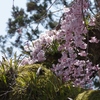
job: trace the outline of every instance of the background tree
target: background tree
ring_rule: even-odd
[[[13,1],[12,10],[11,15],[12,17],[8,19],[7,28],[7,35],[3,37],[2,36],[0,37],[1,41],[0,43],[2,48],[1,47],[1,52],[3,53],[7,53],[5,54],[9,56],[7,57],[11,57],[13,53],[14,50],[15,52],[15,48],[19,50],[17,51],[23,51],[23,46],[26,41],[31,41],[39,37],[39,34],[46,30],[44,29],[49,29],[49,30],[54,28],[58,28],[61,17],[63,13],[62,9],[63,9],[64,6],[70,6],[73,0],[41,0],[27,0],[26,6],[26,10],[22,8],[18,8],[20,7],[14,5],[14,0]],[[94,0],[94,3],[89,0],[90,4],[90,10],[92,13],[90,14],[95,14],[99,13],[100,9],[100,4],[99,0]],[[9,44],[9,46],[6,45]]]
[[[26,10],[22,8],[18,8],[20,7],[14,5],[14,0],[13,0],[13,4],[12,11],[11,13],[12,17],[8,19],[7,28],[7,33],[6,37],[1,37],[2,43],[1,42],[2,47],[3,47],[1,51],[5,53],[6,52],[9,57],[12,56],[14,48],[17,48],[19,52],[21,49],[23,52],[23,46],[26,41],[31,41],[39,37],[39,34],[45,30],[46,29],[50,29],[48,30],[55,28],[59,22],[61,17],[62,13],[63,6],[68,6],[68,2],[65,0],[34,0],[27,0],[26,6]],[[6,45],[9,41],[9,47],[6,46]]]

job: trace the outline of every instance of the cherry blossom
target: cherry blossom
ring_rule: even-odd
[[[91,37],[91,40],[88,41],[91,43],[98,43],[100,41],[95,37]]]
[[[58,52],[60,52],[62,56],[58,59],[58,63],[57,64],[53,64],[51,69],[63,82],[70,81],[74,84],[72,85],[84,87],[87,85],[85,84],[91,84],[92,79],[91,77],[94,72],[98,70],[98,66],[92,64],[91,60],[90,62],[87,56],[88,55],[87,48],[87,43],[86,43],[83,41],[87,38],[85,36],[87,35],[88,31],[85,23],[85,19],[84,19],[88,9],[88,2],[85,0],[75,0],[71,7],[67,8],[64,8],[64,18],[62,19],[60,24],[61,26],[59,30],[54,30],[48,31],[44,34],[41,34],[39,38],[39,39],[32,41],[32,45],[28,46],[29,49],[30,47],[30,56],[29,58],[25,58],[22,62],[22,64],[33,64],[37,62],[42,62],[50,58],[46,58],[46,52],[48,49],[52,49],[53,52],[52,44],[57,40],[57,48]],[[97,37],[93,37],[88,41],[93,43],[97,43],[100,41],[95,38]],[[78,59],[80,58],[79,56],[83,57],[85,59]],[[27,46],[26,49],[27,51]]]

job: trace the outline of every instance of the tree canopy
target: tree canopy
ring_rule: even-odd
[[[15,50],[14,48],[18,49],[20,51],[24,51],[23,46],[25,42],[34,40],[39,37],[39,34],[46,30],[50,29],[59,28],[59,23],[61,18],[63,14],[63,6],[68,7],[72,4],[74,0],[68,0],[70,1],[64,0],[32,0],[28,0],[26,4],[26,10],[22,8],[18,8],[20,7],[14,5],[14,0],[13,1],[12,10],[11,14],[11,18],[8,19],[7,30],[7,35],[3,37],[3,36],[0,37],[0,41],[1,51],[2,53],[6,53],[6,55],[10,57],[13,53]],[[98,0],[94,0],[94,3],[89,0],[90,5],[90,9],[91,15],[95,14],[95,15],[99,13],[100,8],[100,4]],[[5,45],[9,42],[10,45],[8,46]],[[12,39],[14,41],[9,41]]]

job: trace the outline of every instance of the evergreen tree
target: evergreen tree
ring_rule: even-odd
[[[13,1],[12,11],[11,13],[12,17],[8,19],[7,28],[7,36],[3,37],[3,41],[1,36],[2,43],[1,44],[3,47],[1,51],[4,53],[6,53],[8,57],[12,56],[13,52],[12,52],[14,48],[17,48],[19,51],[24,49],[23,46],[26,41],[31,41],[39,37],[39,34],[43,32],[46,28],[46,30],[49,29],[49,30],[55,28],[58,24],[60,20],[62,13],[63,6],[68,6],[68,2],[65,0],[34,0],[27,0],[26,6],[26,10],[22,8],[18,8],[20,7],[14,5],[14,0]],[[6,45],[9,40],[10,44],[8,48]],[[3,43],[4,39],[7,42]]]

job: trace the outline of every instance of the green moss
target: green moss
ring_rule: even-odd
[[[44,100],[54,100],[55,96],[56,98],[56,93],[57,89],[61,86],[61,82],[51,71],[40,64],[33,64],[35,65],[30,65],[24,66],[19,68],[18,75],[18,77],[16,79],[16,84],[14,88],[13,86],[13,92],[11,94],[11,100],[41,100],[41,97]],[[41,67],[41,70],[39,74],[38,75],[36,74],[38,69],[39,68]]]
[[[76,100],[100,100],[100,90],[87,90],[89,91],[85,91],[77,96]]]
[[[78,87],[74,87],[69,83],[64,83],[56,76],[54,74],[50,69],[45,66],[41,64],[32,64],[34,65],[29,65],[18,67],[16,71],[14,69],[14,72],[17,72],[17,77],[14,78],[14,84],[12,85],[8,96],[6,95],[7,96],[6,100],[66,100],[68,97],[73,99],[74,100],[99,100],[100,96],[100,91],[96,91],[90,90],[87,91],[83,89]],[[5,85],[2,76],[4,74],[0,74],[0,91],[4,91],[4,90],[3,86]],[[0,100],[4,100],[5,95],[4,94],[1,98],[0,96]],[[13,80],[13,76],[12,78],[11,76],[16,74],[9,74],[10,75],[10,79]],[[10,85],[8,80],[7,83],[7,87],[11,86]],[[8,74],[6,75],[9,71],[12,72],[10,70],[4,73],[6,74],[4,75],[8,76]],[[41,69],[37,75],[37,72],[40,67]],[[5,93],[9,90],[8,87],[5,91]],[[1,83],[2,81],[2,85]]]
[[[13,91],[12,91],[10,100],[65,100],[69,97],[74,99],[79,93],[83,92],[83,89],[75,87],[73,87],[69,84],[68,83],[64,83],[57,77],[50,71],[52,70],[47,69],[46,66],[42,66],[41,64],[32,64],[34,65],[30,65],[24,66],[19,68],[18,73],[18,77],[16,79],[16,84],[13,88]],[[41,70],[39,75],[36,74],[38,69],[39,68],[41,67]]]

